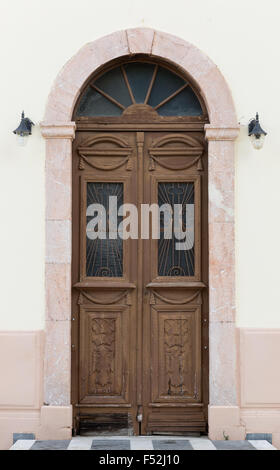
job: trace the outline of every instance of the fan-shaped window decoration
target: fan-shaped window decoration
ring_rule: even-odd
[[[106,72],[90,83],[81,97],[76,112],[77,117],[116,116],[120,116],[127,107],[136,104],[145,104],[151,106],[160,116],[201,116],[203,113],[199,100],[189,83],[177,74],[162,66],[156,64],[141,62],[132,62],[114,68]]]

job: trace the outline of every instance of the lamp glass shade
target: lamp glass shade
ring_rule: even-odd
[[[264,134],[261,134],[259,138],[255,138],[257,137],[253,134],[250,136],[251,142],[252,144],[255,149],[260,149],[262,148],[264,144],[265,136]]]
[[[17,138],[17,142],[18,146],[22,147],[26,146],[28,140],[28,136],[26,135],[17,134],[16,137]]]

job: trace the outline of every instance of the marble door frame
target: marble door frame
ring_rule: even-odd
[[[46,336],[44,370],[44,401],[49,405],[70,407],[71,383],[71,225],[72,183],[71,179],[72,141],[75,135],[75,124],[72,120],[73,110],[83,84],[94,71],[113,59],[140,53],[166,60],[178,66],[195,81],[206,104],[210,121],[204,128],[209,147],[209,275],[210,395],[210,429],[215,420],[215,413],[234,411],[239,405],[239,383],[238,338],[235,322],[235,251],[234,228],[235,221],[234,204],[234,142],[239,132],[234,105],[229,87],[219,69],[206,55],[190,43],[169,34],[146,28],[137,28],[116,32],[87,44],[79,50],[77,54],[68,61],[57,77],[49,95],[44,120],[41,124],[41,132],[46,141],[46,245],[45,272],[46,312]]]

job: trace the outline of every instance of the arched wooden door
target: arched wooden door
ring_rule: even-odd
[[[208,384],[208,292],[207,149],[204,137],[204,127],[207,117],[204,105],[196,90],[186,78],[166,65],[136,57],[120,64],[112,64],[87,84],[77,104],[74,115],[77,125],[76,137],[73,145],[73,164],[72,343],[72,399],[74,414],[74,432],[128,434],[180,434],[206,432],[207,426]],[[147,207],[153,204],[168,205],[174,212],[176,204],[183,206],[183,221],[188,219],[188,232],[184,247],[180,249],[172,228],[169,238],[164,237],[163,215],[161,212],[159,238],[152,238],[152,231],[141,235],[143,204]],[[124,204],[130,204],[138,209],[138,231],[126,240],[119,236],[118,228],[128,214],[119,212],[112,226],[108,217],[117,212],[110,201],[116,201],[117,211]],[[102,237],[96,238],[96,213],[94,204],[102,205],[107,217],[102,227]],[[175,226],[171,216],[170,228]]]

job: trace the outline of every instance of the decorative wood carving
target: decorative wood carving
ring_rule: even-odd
[[[197,170],[202,172],[203,168],[201,157],[204,149],[199,141],[187,135],[172,134],[169,136],[162,137],[153,143],[149,150],[150,159],[149,168],[150,172],[155,170],[155,162],[163,168],[175,171],[182,171],[188,169],[197,164]],[[178,157],[185,158],[183,164],[179,165],[170,164],[169,162],[173,157]],[[176,143],[184,144],[180,147],[169,146]],[[190,162],[189,157],[195,157]],[[169,161],[165,160],[169,157]]]
[[[128,396],[128,371],[129,367],[128,352],[128,335],[127,337],[129,315],[127,307],[119,305],[117,307],[108,305],[100,306],[89,306],[85,305],[81,308],[80,315],[80,335],[82,347],[80,351],[80,395],[79,406],[86,407],[93,404],[97,406],[112,406],[129,405]]]
[[[85,166],[83,158],[80,156],[79,161],[79,170],[84,170],[85,168]]]
[[[132,117],[130,118],[137,117],[138,117],[138,120],[140,115],[140,119],[143,120],[150,120],[152,119],[157,120],[158,118],[158,113],[151,106],[143,104],[133,104],[124,110],[123,115],[125,117]]]
[[[164,136],[153,142],[152,148],[162,148],[166,145],[172,143],[180,143],[185,144],[186,147],[191,147],[193,152],[198,151],[202,152],[203,148],[203,147],[200,141],[189,135],[185,134],[171,134],[171,133]]]
[[[126,297],[127,302],[127,305],[132,305],[128,303],[129,300],[131,303],[131,299],[129,290],[126,290],[115,297],[115,298],[111,300],[105,299],[107,298],[100,300],[95,298],[91,295],[84,291],[80,291],[79,302],[81,303],[80,300],[81,297],[81,300],[83,295],[86,299],[95,304],[104,305],[111,305],[116,303],[125,297]]]
[[[150,163],[149,168],[150,172],[155,170],[155,166],[154,162],[158,163],[161,167],[171,170],[180,171],[190,168],[196,164],[197,164],[197,170],[202,172],[203,168],[201,158],[200,156],[196,158],[190,162],[188,162],[181,166],[178,166],[170,165],[161,160],[153,155],[151,155],[150,158]]]
[[[90,366],[89,389],[91,394],[109,394],[113,393],[114,377],[115,346],[116,336],[116,322],[115,318],[93,318],[91,321],[91,335]]]
[[[80,291],[78,298],[78,302],[77,300],[78,305],[82,305],[83,303],[83,296],[81,292]]]
[[[190,303],[195,300],[199,298],[200,298],[201,301],[201,295],[200,291],[197,291],[196,293],[189,297],[182,299],[175,300],[173,299],[169,299],[161,295],[157,292],[154,290],[152,290],[151,293],[151,300],[152,298],[153,295],[153,302],[151,301],[149,302],[151,303],[155,303],[154,298],[155,297],[168,304],[175,305],[182,305]]]
[[[152,291],[151,290],[150,297],[150,305],[154,305],[156,304],[154,292]]]
[[[95,144],[100,143],[100,142],[105,143],[109,142],[114,143],[119,147],[125,148],[129,147],[130,148],[125,140],[119,136],[118,136],[114,134],[109,134],[103,133],[105,134],[99,134],[99,135],[82,140],[79,146],[79,148],[89,147],[93,147]]]
[[[126,291],[126,304],[128,305],[132,305],[131,291],[130,293],[130,291]]]
[[[188,385],[191,368],[191,364],[190,359],[191,359],[190,330],[190,319],[166,319],[164,322],[164,355],[166,371],[166,377],[165,379],[167,388],[166,395],[184,396],[185,394],[189,395]]]
[[[112,171],[122,167],[122,166],[126,164],[126,171],[132,171],[132,164],[131,157],[132,149],[125,140],[112,134],[101,134],[101,135],[86,139],[82,141],[78,148],[78,152],[80,157],[79,162],[79,170],[85,170],[85,163],[95,169],[106,171]],[[114,163],[103,164],[97,163],[92,159],[95,157],[102,157],[102,159],[107,158],[121,157],[123,159]],[[108,143],[114,144],[115,148],[105,148]],[[104,149],[96,146],[100,143],[104,144]]]
[[[201,344],[200,331],[201,325],[200,306],[180,306],[154,305],[151,310],[152,327],[155,332],[153,337],[152,352],[152,370],[158,370],[158,378],[151,374],[152,390],[152,403],[156,406],[170,406],[170,412],[174,407],[189,403],[198,403],[201,398],[201,366],[199,361]],[[177,410],[178,420],[181,414]],[[193,412],[198,412],[198,409],[193,408]]]
[[[115,164],[107,165],[99,165],[94,162],[90,161],[86,156],[81,153],[80,154],[80,160],[79,169],[84,169],[85,167],[81,161],[82,160],[87,163],[87,164],[93,168],[104,171],[110,171],[115,170],[121,167],[127,163],[126,168],[126,170],[131,171],[132,169],[132,164],[129,157],[123,159],[122,161]]]

